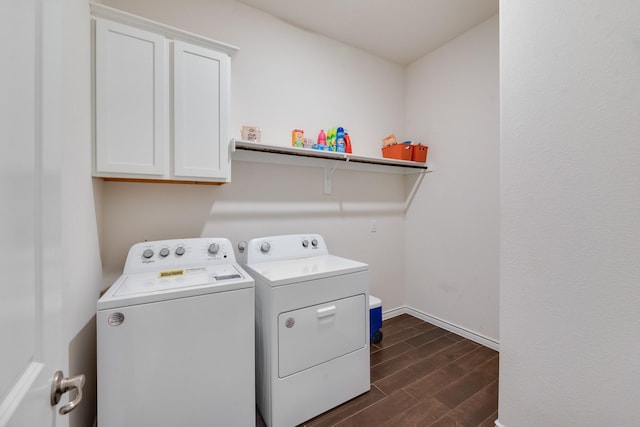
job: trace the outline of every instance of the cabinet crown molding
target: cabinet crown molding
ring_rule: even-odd
[[[132,26],[159,34],[169,39],[181,41],[209,48],[214,48],[230,56],[239,51],[239,47],[224,43],[167,25],[100,4],[91,2],[90,4],[90,12],[92,17],[98,17]]]

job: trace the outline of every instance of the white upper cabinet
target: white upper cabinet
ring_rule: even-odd
[[[164,36],[159,35],[107,20],[96,18],[95,61],[96,111],[96,174],[120,173],[161,178],[167,173],[167,150],[169,142],[168,125],[168,87],[165,75],[168,70]]]
[[[94,176],[119,179],[203,182],[228,182],[230,178],[230,151],[228,133],[228,120],[230,77],[230,56],[236,48],[100,5],[90,4],[94,21],[95,105]]]
[[[173,57],[174,119],[173,124],[174,152],[174,173],[177,178],[199,178],[224,179],[229,176],[229,147],[227,139],[228,91],[223,89],[229,86],[229,57],[211,50],[181,42],[175,41],[173,45]]]

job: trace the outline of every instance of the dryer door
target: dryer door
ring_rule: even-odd
[[[362,348],[366,345],[366,314],[365,295],[361,294],[345,298],[331,301],[309,307],[282,313],[278,316],[278,350],[279,377],[282,378],[339,357]]]

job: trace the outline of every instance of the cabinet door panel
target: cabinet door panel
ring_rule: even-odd
[[[229,56],[200,47],[176,41],[174,47],[174,171],[176,177],[207,178],[224,181],[229,179],[229,142],[227,136],[227,120],[229,81]]]
[[[164,40],[162,36],[117,23],[96,18],[96,174],[122,173],[126,174],[162,176],[165,170],[165,162],[167,147],[166,116],[166,81],[165,70],[167,66]]]

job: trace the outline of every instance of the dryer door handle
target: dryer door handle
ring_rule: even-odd
[[[336,306],[334,305],[333,305],[317,309],[317,317],[320,318],[327,317],[333,315],[335,315],[336,311]]]

